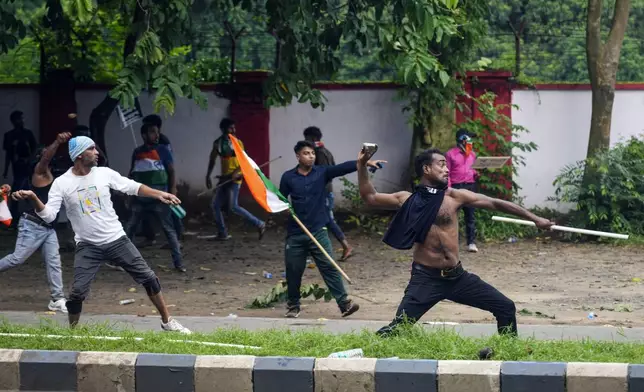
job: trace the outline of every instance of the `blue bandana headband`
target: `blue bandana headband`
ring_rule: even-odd
[[[72,161],[74,161],[85,151],[95,145],[94,141],[90,138],[85,136],[78,136],[69,140],[69,154]]]

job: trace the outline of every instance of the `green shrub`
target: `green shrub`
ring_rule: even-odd
[[[552,184],[556,186],[555,196],[550,200],[573,203],[577,206],[570,217],[570,224],[590,229],[642,235],[644,231],[644,140],[632,137],[628,141],[616,144],[613,148],[601,151],[593,157],[565,167]],[[587,177],[584,182],[585,170],[588,170]]]
[[[464,113],[468,116],[465,122],[455,126],[454,133],[461,127],[476,135],[473,139],[473,148],[477,156],[481,157],[498,156],[510,156],[509,163],[498,169],[478,169],[479,175],[478,184],[481,192],[492,197],[499,197],[510,201],[520,188],[516,180],[519,165],[526,166],[525,158],[521,153],[536,151],[539,147],[533,142],[522,142],[529,130],[522,126],[513,123],[511,118],[502,112],[510,107],[518,109],[518,105],[502,104],[496,104],[497,96],[491,92],[487,92],[476,98],[472,98],[476,105],[480,117],[471,117],[471,113]],[[512,136],[506,140],[507,134]]]

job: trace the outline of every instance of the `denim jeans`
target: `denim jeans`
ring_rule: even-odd
[[[467,244],[474,244],[476,239],[476,228],[475,221],[474,208],[463,206],[462,209],[464,213],[465,227],[467,242]],[[476,190],[476,185],[472,183],[463,183],[459,184],[452,184],[453,189],[464,189],[475,192]]]
[[[327,210],[329,217],[329,222],[327,225],[327,227],[338,241],[341,242],[345,240],[345,236],[344,234],[335,220],[333,211],[334,205],[334,195],[332,191],[327,194],[326,204]]]
[[[306,268],[306,261],[308,255],[312,256],[325,283],[340,307],[348,301],[347,293],[342,280],[342,276],[338,270],[329,262],[322,252],[310,238],[305,233],[288,236],[286,240],[285,253],[285,259],[286,275],[288,295],[288,306],[300,306],[300,300],[301,296],[300,292],[302,277]],[[313,234],[315,238],[330,256],[333,257],[333,251],[327,230],[328,229],[324,228]]]
[[[228,206],[228,210],[242,217],[248,221],[254,226],[258,228],[264,225],[264,222],[260,220],[238,204],[238,198],[241,185],[233,182],[220,186],[216,191],[213,204],[214,214],[219,236],[227,237],[228,233],[225,224],[223,215],[223,211],[224,206]]]
[[[59,251],[59,245],[55,229],[45,227],[24,218],[20,219],[18,226],[18,234],[14,252],[0,259],[0,272],[4,271],[22,264],[34,253],[40,248],[44,260],[48,282],[50,287],[51,299],[55,301],[64,298],[62,276],[61,261]]]
[[[152,224],[151,220],[154,214],[148,212],[142,216],[141,230],[136,232],[135,235],[143,234],[148,241],[153,241],[156,237],[156,231]],[[174,228],[180,241],[184,232],[184,228],[183,221],[179,217],[174,214],[171,214],[172,219]]]
[[[158,201],[143,201],[135,200],[133,204],[130,218],[125,228],[127,237],[132,240],[137,232],[138,225],[142,221],[142,217],[147,214],[154,216],[161,225],[170,246],[174,266],[179,267],[183,265],[182,258],[178,236],[172,218],[172,212],[168,206]]]

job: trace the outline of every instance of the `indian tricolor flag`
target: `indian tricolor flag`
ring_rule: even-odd
[[[247,185],[256,201],[267,211],[271,213],[277,213],[291,208],[290,204],[286,198],[280,193],[278,188],[264,175],[258,166],[245,152],[241,147],[238,139],[229,133],[230,139],[241,169],[242,174]]]
[[[12,221],[12,216],[11,214],[8,206],[7,195],[3,193],[0,193],[0,223],[1,223],[7,226],[10,226]]]

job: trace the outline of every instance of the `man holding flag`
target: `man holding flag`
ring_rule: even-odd
[[[266,210],[273,213],[290,209],[291,217],[288,225],[285,252],[286,276],[288,288],[288,311],[285,317],[296,318],[300,314],[300,289],[302,277],[306,267],[306,257],[312,255],[329,290],[337,303],[344,318],[359,310],[359,305],[349,299],[341,277],[348,278],[332,259],[332,246],[326,228],[329,217],[326,210],[326,184],[332,179],[357,171],[357,161],[349,161],[335,166],[315,166],[315,146],[309,141],[299,141],[294,149],[298,162],[297,167],[284,173],[281,179],[279,191],[263,174],[259,168],[243,150],[234,136],[229,134],[232,145],[239,160],[241,171],[250,190],[257,202]],[[368,166],[377,167],[378,161],[369,161]],[[290,195],[292,205],[287,201]]]

